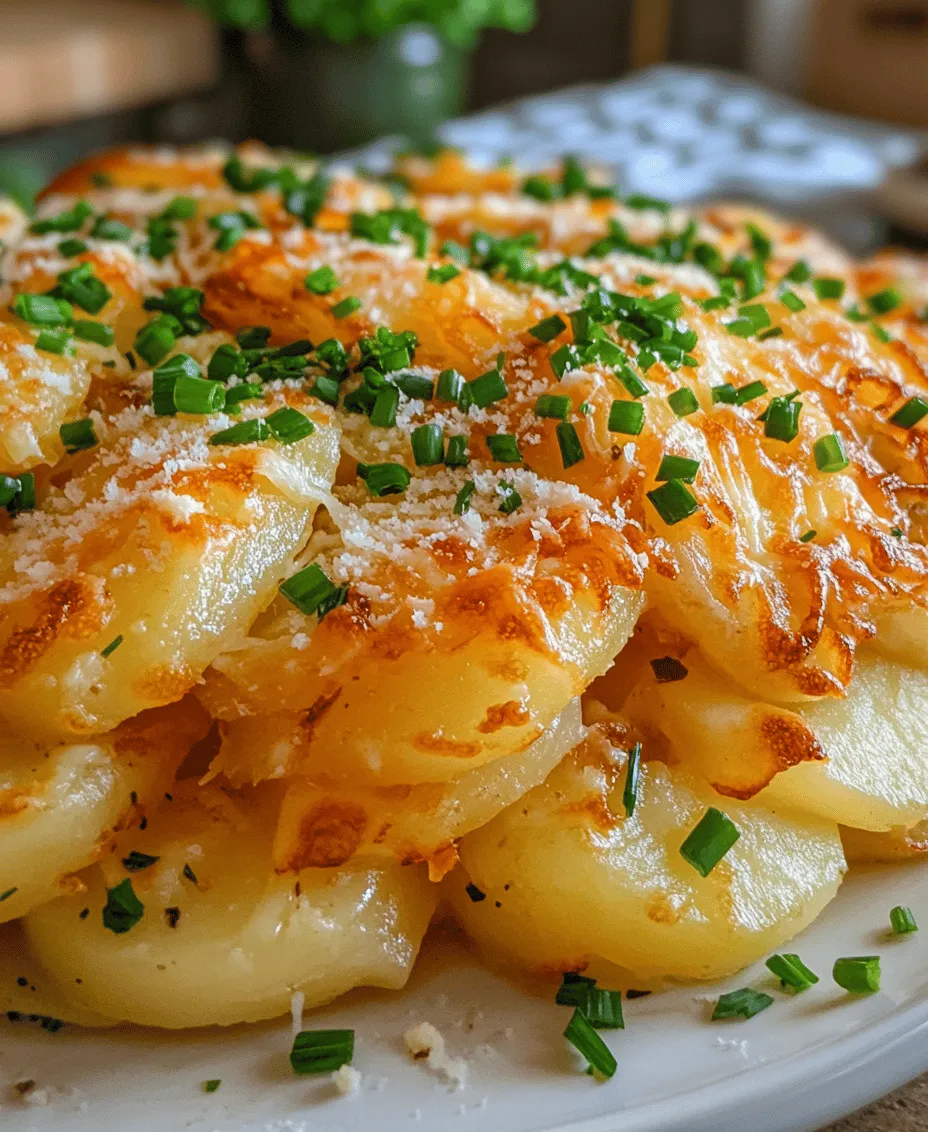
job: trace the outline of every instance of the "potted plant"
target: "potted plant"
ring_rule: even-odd
[[[270,143],[320,151],[356,146],[382,134],[400,134],[419,144],[431,138],[438,124],[461,110],[465,93],[469,54],[484,28],[496,27],[516,32],[527,30],[535,19],[535,0],[192,0],[227,27],[244,29],[251,59],[253,130]]]

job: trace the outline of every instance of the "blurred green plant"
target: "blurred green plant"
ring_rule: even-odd
[[[268,0],[189,0],[195,5],[206,10],[216,21],[227,26],[259,30],[267,27],[274,21],[282,19],[298,30],[339,43],[346,43],[365,38],[378,38],[402,25],[419,22],[431,24],[441,36],[451,43],[464,48],[473,47],[482,29],[494,27],[516,32],[525,32],[533,25],[536,15],[535,0],[282,0],[278,3]]]

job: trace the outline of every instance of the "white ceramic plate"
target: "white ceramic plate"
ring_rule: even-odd
[[[442,939],[424,955],[410,986],[401,994],[358,992],[307,1018],[307,1026],[355,1028],[355,1067],[364,1074],[359,1095],[339,1097],[330,1080],[293,1076],[289,1068],[290,1022],[171,1035],[130,1029],[99,1033],[66,1028],[52,1035],[22,1022],[0,1030],[0,1083],[36,1080],[32,1100],[48,1100],[45,1106],[23,1103],[4,1090],[0,1121],[5,1132],[180,1132],[445,1132],[644,1132],[654,1130],[782,1132],[819,1127],[928,1069],[928,863],[857,870],[819,921],[793,946],[822,978],[820,984],[795,999],[779,994],[762,965],[716,988],[688,987],[626,1003],[626,1030],[607,1036],[620,1064],[615,1078],[604,1085],[592,1080],[560,1035],[570,1013],[485,970],[463,946]],[[451,1053],[468,1058],[470,1079],[456,1092],[403,1052],[403,1030],[423,1019],[444,1033]],[[830,979],[831,964],[838,955],[881,954],[884,989],[868,998],[847,996]],[[710,996],[746,985],[772,990],[777,1004],[749,1021],[709,1022]],[[898,903],[911,905],[924,931],[892,940],[887,930],[889,908]],[[201,1082],[221,1077],[220,1091],[207,1096]]]

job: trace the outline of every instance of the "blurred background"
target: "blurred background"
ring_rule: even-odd
[[[623,187],[684,200],[723,194],[755,198],[818,221],[859,251],[888,239],[919,245],[928,233],[928,0],[199,0],[0,0],[0,190],[27,202],[51,174],[94,149],[124,142],[183,143],[221,137],[235,141],[253,137],[319,154],[358,149],[366,160],[382,160],[388,149],[366,144],[387,134],[424,144],[438,134],[494,160],[509,154],[536,164],[565,149],[612,166]]]

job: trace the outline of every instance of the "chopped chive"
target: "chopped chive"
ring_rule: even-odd
[[[623,791],[622,800],[625,813],[627,818],[632,818],[637,802],[640,779],[642,743],[638,742],[634,744],[633,748],[628,752],[625,781]]]
[[[197,214],[198,206],[194,198],[187,196],[175,196],[167,205],[161,214],[161,218],[167,220],[186,220],[194,218]]]
[[[800,312],[806,308],[806,304],[796,293],[791,290],[784,290],[780,296],[780,300],[787,309],[794,313]]]
[[[559,315],[555,314],[546,318],[528,330],[529,334],[542,343],[549,343],[566,329],[566,323]]]
[[[465,382],[463,376],[452,368],[444,370],[439,373],[435,389],[435,398],[441,401],[455,403],[459,403],[464,391]]]
[[[194,415],[205,415],[222,410],[225,404],[226,396],[224,387],[217,382],[181,373],[174,381],[172,393],[174,406],[177,411]]]
[[[749,235],[753,251],[757,258],[763,260],[769,259],[772,253],[772,247],[771,242],[766,233],[755,224],[750,221],[746,223],[746,229]]]
[[[358,465],[358,474],[365,482],[370,493],[378,497],[402,493],[409,485],[411,478],[409,471],[404,465],[389,462],[369,465]]]
[[[582,368],[583,363],[575,346],[564,344],[548,358],[553,373],[560,381],[566,372]]]
[[[786,280],[797,283],[806,283],[811,277],[811,268],[805,260],[799,260],[782,276]]]
[[[387,383],[378,389],[370,415],[370,421],[374,426],[384,428],[393,428],[396,422],[396,415],[399,402],[399,390],[393,384]]]
[[[338,285],[338,279],[332,267],[328,265],[323,265],[308,274],[303,281],[307,290],[314,294],[321,295],[326,295],[332,292]]]
[[[892,337],[886,329],[871,320],[870,327],[871,331],[878,340],[884,343],[888,343],[892,341]]]
[[[294,1072],[298,1074],[316,1074],[333,1072],[352,1061],[354,1046],[354,1030],[321,1030],[319,1031],[302,1031],[295,1036],[290,1056],[290,1062]]]
[[[535,410],[535,415],[539,417],[566,420],[569,414],[572,403],[570,397],[566,396],[546,394],[541,394],[536,401]]]
[[[773,997],[763,992],[758,992],[748,987],[721,995],[711,1015],[713,1021],[729,1019],[737,1017],[749,1019],[771,1006],[774,1002]]]
[[[666,524],[673,525],[694,514],[699,509],[699,503],[681,480],[670,480],[646,494],[648,498]]]
[[[819,471],[826,473],[835,473],[848,467],[849,461],[844,450],[843,444],[838,434],[831,434],[814,441],[813,450],[816,465]]]
[[[122,859],[123,867],[130,872],[136,872],[144,870],[152,866],[157,863],[160,857],[134,850],[130,850],[129,855]]]
[[[905,429],[911,428],[925,417],[928,412],[928,401],[915,395],[907,401],[889,418],[889,423]]]
[[[87,245],[83,240],[76,238],[69,238],[60,242],[57,246],[58,253],[67,259],[81,254],[87,250]]]
[[[669,405],[678,417],[683,417],[691,414],[699,409],[699,403],[694,393],[688,387],[681,387],[670,394],[667,398]]]
[[[616,374],[619,380],[633,398],[638,399],[646,395],[650,392],[649,387],[630,369],[626,366],[619,370]]]
[[[738,318],[726,326],[727,332],[742,337],[748,337],[770,326],[770,318],[766,307],[760,303],[744,305],[739,307]]]
[[[799,429],[799,421],[802,405],[800,401],[781,397],[775,397],[771,401],[766,413],[764,422],[766,437],[788,443],[795,439],[798,435]]]
[[[581,441],[574,425],[568,421],[561,421],[556,427],[556,434],[564,469],[567,469],[584,460],[585,455]]]
[[[865,956],[863,957],[844,957],[837,959],[833,967],[833,978],[836,984],[851,993],[861,994],[879,991],[881,981],[880,956]]]
[[[687,483],[693,483],[701,462],[690,458],[670,455],[665,455],[662,459],[655,477],[657,481],[680,480]]]
[[[805,990],[819,982],[819,977],[812,972],[801,960],[798,955],[790,953],[773,955],[766,962],[766,966],[773,974],[779,978],[783,989],[789,988],[797,993]]]
[[[114,342],[114,332],[112,327],[94,320],[75,320],[71,328],[73,333],[78,339],[91,342],[103,346],[112,346]]]
[[[447,263],[440,266],[432,267],[428,268],[426,276],[428,282],[439,284],[443,284],[452,280],[461,274],[460,270],[455,264]]]
[[[235,336],[239,346],[243,349],[259,349],[265,347],[269,342],[271,335],[270,327],[257,325],[244,327],[237,331]]]
[[[228,411],[246,400],[260,400],[263,396],[263,386],[259,383],[243,382],[226,390],[226,407]]]
[[[505,481],[500,481],[497,486],[497,492],[501,500],[498,510],[504,514],[511,514],[521,506],[523,501],[521,495],[512,485]]]
[[[669,212],[672,208],[671,202],[640,193],[634,193],[624,198],[623,203],[629,208],[636,210],[654,210],[662,212]]]
[[[904,533],[902,529],[894,526],[890,530],[890,536],[897,538],[902,538]]]
[[[521,462],[522,458],[515,435],[507,434],[486,435],[485,441],[492,460],[503,463],[514,463]]]
[[[798,538],[801,543],[807,543],[813,541],[817,535],[817,531],[814,529],[810,529]]]
[[[8,505],[8,509],[14,513],[35,509],[36,499],[35,476],[33,472],[25,472],[18,477],[19,483],[19,491]]]
[[[563,1035],[588,1062],[593,1072],[606,1079],[612,1078],[617,1069],[617,1063],[613,1055],[600,1036],[579,1009],[575,1009]]]
[[[866,301],[873,312],[878,315],[888,313],[900,306],[903,301],[903,294],[895,287],[889,287],[868,297]]]
[[[654,284],[657,282],[657,278],[646,274],[639,274],[635,276],[635,282],[642,286],[649,286]]]
[[[0,894],[0,903],[5,901],[14,895],[18,891],[18,887],[11,887]]]
[[[129,241],[133,235],[133,229],[124,223],[112,217],[99,216],[91,227],[89,234],[95,238],[125,242]]]
[[[29,230],[35,234],[44,234],[52,232],[63,232],[74,231],[80,228],[87,219],[93,214],[93,210],[87,201],[79,200],[71,208],[51,217],[42,218],[31,222]]]
[[[432,466],[443,462],[443,437],[441,424],[433,423],[426,423],[413,430],[410,437],[414,460],[417,466]]]
[[[13,301],[11,309],[17,316],[32,325],[41,326],[58,326],[70,320],[72,312],[71,305],[50,295],[26,293],[17,294]]]
[[[308,390],[309,394],[334,407],[338,404],[339,390],[339,384],[337,380],[326,375],[320,375]],[[260,397],[260,386],[251,386],[257,390]],[[230,396],[227,395],[227,403]]]
[[[36,349],[55,354],[63,354],[67,351],[71,343],[71,338],[68,330],[60,330],[42,329],[35,340]]]
[[[337,319],[342,319],[350,315],[359,310],[362,305],[361,300],[355,296],[349,296],[332,306],[330,313]]]
[[[468,465],[470,457],[467,437],[462,435],[450,436],[445,454],[444,462],[447,467],[462,467]]]
[[[913,914],[910,908],[903,906],[895,906],[890,913],[890,921],[892,932],[897,935],[901,935],[910,934],[918,931],[918,927]]]
[[[198,882],[197,877],[189,863],[185,863],[182,872],[183,877],[196,885]],[[170,799],[170,796],[166,796]]]
[[[465,891],[472,903],[480,903],[486,899],[486,894],[473,883],[468,883],[465,887]]]
[[[575,972],[563,972],[562,977],[562,982],[556,994],[555,999],[556,1004],[570,1006],[576,1008],[582,1008],[584,1004],[589,990],[596,986],[596,980]]]
[[[614,400],[611,406],[607,426],[609,431],[630,435],[639,435],[643,428],[645,417],[645,406],[637,401],[630,401]]]
[[[829,277],[817,277],[812,282],[813,288],[819,300],[836,300],[843,297],[845,290],[845,282],[839,278]]]
[[[320,621],[329,612],[344,603],[347,597],[347,587],[335,586],[317,564],[311,564],[284,581],[279,587],[280,593],[305,615],[317,614]]]
[[[124,639],[120,633],[100,652],[101,657],[107,658],[122,644]]]
[[[260,418],[240,421],[208,438],[211,445],[237,445],[253,443],[267,440],[270,435],[270,431],[265,420]]]
[[[481,375],[467,383],[473,402],[477,407],[482,409],[507,397],[509,393],[509,389],[498,369],[493,369]]]
[[[284,406],[269,415],[266,419],[267,426],[272,436],[281,444],[288,445],[297,442],[314,433],[315,427],[313,423],[305,414],[290,406]]]
[[[134,349],[143,359],[151,365],[155,365],[165,357],[175,345],[176,337],[174,328],[178,322],[171,316],[162,315],[140,329],[137,334],[134,343]]]
[[[707,877],[738,840],[740,836],[738,829],[726,815],[713,807],[709,807],[701,820],[686,838],[680,848],[680,853],[703,877]]]
[[[86,262],[57,274],[57,290],[64,299],[85,310],[90,314],[97,314],[112,297],[112,293],[103,281],[96,277],[93,264]]]
[[[782,336],[784,332],[781,327],[772,327],[761,332],[758,336],[758,341],[766,341],[770,339]]]
[[[731,383],[725,383],[711,388],[711,396],[713,404],[719,403],[730,404],[738,404],[738,392]]]
[[[476,486],[474,480],[468,480],[457,493],[453,510],[455,515],[462,515],[469,509],[471,500],[476,490]]]
[[[221,1084],[221,1079],[212,1079],[204,1082],[203,1086],[205,1093],[215,1093],[219,1088]]]
[[[61,425],[59,431],[61,442],[69,454],[94,447],[99,443],[95,433],[93,421],[88,417],[80,420],[66,423]]]
[[[107,890],[107,902],[103,910],[102,917],[103,926],[116,934],[126,933],[140,921],[144,914],[144,907],[135,893],[130,879],[126,878],[116,886]]]
[[[578,1007],[592,1026],[596,1029],[624,1029],[624,1020],[622,1008],[622,992],[593,986],[587,989],[584,1003]]]
[[[760,381],[754,381],[736,391],[736,404],[741,405],[747,404],[763,395],[768,391],[766,385]]]

